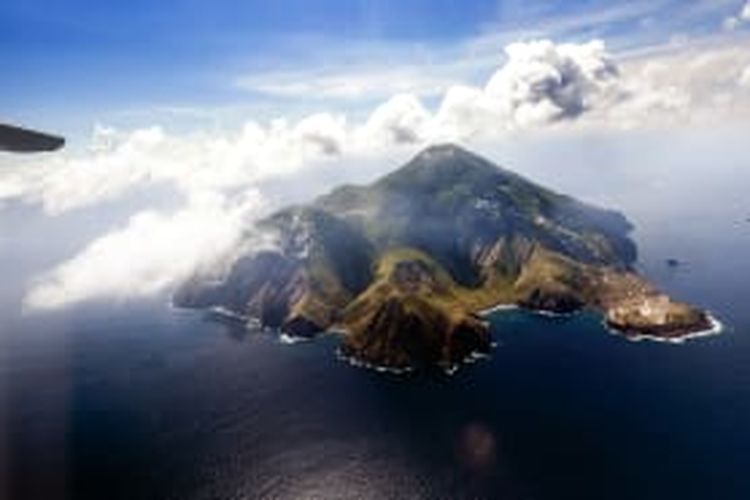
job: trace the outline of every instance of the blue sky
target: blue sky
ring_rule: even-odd
[[[623,2],[590,0],[512,1],[419,0],[401,1],[350,0],[232,0],[218,1],[180,0],[109,2],[89,0],[4,0],[0,5],[0,50],[3,67],[3,92],[0,98],[0,117],[56,129],[81,131],[97,121],[131,123],[165,118],[164,114],[198,117],[198,110],[223,110],[228,120],[234,115],[272,116],[283,106],[286,113],[304,113],[337,99],[336,107],[351,111],[384,97],[376,92],[342,99],[337,95],[291,95],[257,88],[259,83],[329,74],[370,74],[384,68],[416,66],[419,78],[431,77],[437,87],[442,80],[465,79],[472,83],[486,78],[494,68],[487,56],[501,58],[503,44],[516,39],[545,36],[561,41],[603,38],[616,50],[663,44],[675,36],[706,37],[721,31],[721,20],[741,9],[742,0],[648,1]]]

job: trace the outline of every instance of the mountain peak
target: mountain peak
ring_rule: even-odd
[[[432,164],[436,163],[440,163],[448,161],[453,162],[475,162],[478,160],[484,163],[491,163],[485,160],[474,153],[455,143],[439,143],[431,145],[425,148],[414,157],[409,163],[419,162]]]
[[[489,161],[453,143],[442,143],[429,146],[417,154],[405,165],[382,178],[375,184],[381,187],[393,189],[399,189],[403,188],[412,191],[420,186],[441,187],[449,187],[455,184],[474,183],[481,185],[482,181],[489,182],[497,181],[499,176],[505,176],[511,174]]]
[[[446,156],[465,155],[469,155],[473,156],[475,155],[456,143],[447,142],[445,143],[438,143],[430,145],[423,149],[417,156],[426,156],[428,157],[438,155]]]

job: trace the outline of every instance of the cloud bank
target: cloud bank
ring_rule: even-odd
[[[215,265],[217,260],[236,251],[244,232],[249,226],[247,216],[261,202],[258,193],[249,192],[240,203],[226,207],[224,200],[214,197],[192,200],[188,206],[172,214],[164,214],[148,210],[133,215],[125,225],[93,241],[78,255],[37,279],[23,303],[30,309],[50,309],[95,298],[108,298],[123,300],[158,294],[187,278],[200,267]]]
[[[583,44],[555,44],[548,40],[510,44],[505,50],[507,62],[495,72],[483,88],[457,86],[449,89],[438,112],[435,127],[437,136],[466,138],[476,135],[496,134],[505,131],[540,126],[560,121],[576,119],[589,112],[614,107],[626,99],[627,93],[618,68],[602,41],[596,40]]]
[[[500,65],[482,86],[460,83],[447,86],[442,98],[430,108],[416,94],[401,92],[383,102],[362,120],[335,112],[319,112],[295,121],[283,117],[264,123],[250,120],[234,132],[198,131],[176,136],[157,126],[126,132],[100,126],[95,129],[87,151],[59,154],[0,168],[0,204],[17,202],[40,206],[50,217],[116,200],[149,185],[171,186],[184,201],[183,207],[173,212],[146,210],[87,245],[78,255],[40,276],[33,283],[25,302],[30,309],[56,308],[96,298],[127,299],[159,294],[202,266],[220,259],[246,239],[253,221],[274,207],[262,194],[264,183],[313,175],[320,166],[336,164],[343,169],[355,167],[359,159],[377,157],[399,149],[412,150],[434,141],[485,141],[539,128],[634,128],[748,118],[750,107],[750,52],[742,44],[672,52],[647,58],[621,61],[609,53],[604,42],[556,44],[549,39],[509,44],[498,58]]]

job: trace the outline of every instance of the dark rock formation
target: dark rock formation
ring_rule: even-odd
[[[528,296],[519,300],[517,304],[521,307],[533,310],[547,312],[557,314],[568,314],[576,312],[580,310],[585,306],[584,302],[574,295],[569,293],[552,291],[546,291],[539,288],[535,288],[532,293]]]

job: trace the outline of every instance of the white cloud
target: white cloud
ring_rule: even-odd
[[[607,51],[603,42],[557,45],[547,40],[508,44],[504,61],[483,88],[463,84],[450,86],[434,113],[427,109],[416,95],[405,93],[394,96],[376,108],[364,122],[355,123],[342,114],[318,113],[294,122],[281,117],[266,124],[249,121],[238,131],[171,134],[156,126],[125,133],[97,126],[88,152],[56,154],[0,169],[0,201],[20,200],[42,205],[47,213],[56,214],[123,196],[137,186],[161,183],[174,186],[186,196],[203,191],[222,192],[292,175],[333,157],[363,154],[396,144],[416,144],[432,141],[496,136],[513,130],[558,124],[630,127],[703,118],[722,113],[747,115],[747,93],[739,90],[746,78],[737,78],[750,63],[750,54],[745,43],[697,49],[691,45],[676,47],[670,53],[618,63]]]
[[[666,124],[699,124],[706,125],[734,120],[747,120],[750,115],[750,96],[741,89],[738,80],[743,68],[750,64],[750,53],[742,43],[717,46],[709,46],[699,50],[691,46],[643,61],[631,61],[622,65],[622,73],[628,75],[628,86],[631,96],[617,111],[627,110],[631,112],[628,126],[656,126]],[[614,113],[606,117],[610,121],[618,122],[622,114]],[[645,101],[651,101],[652,106],[637,108]],[[606,120],[601,124],[606,125]]]
[[[271,181],[314,175],[320,165],[355,168],[362,157],[387,155],[398,146],[414,149],[430,142],[449,140],[494,140],[515,131],[548,127],[652,127],[668,124],[710,123],[730,117],[745,119],[750,115],[750,93],[742,86],[750,86],[750,51],[742,43],[697,48],[689,43],[662,54],[619,62],[600,41],[578,44],[558,44],[545,40],[508,44],[500,66],[484,85],[452,84],[432,111],[414,93],[399,93],[379,105],[363,121],[331,112],[316,113],[296,121],[280,117],[267,123],[248,121],[238,130],[172,134],[156,126],[128,132],[97,126],[87,151],[58,153],[37,159],[23,159],[0,169],[0,205],[16,201],[39,205],[51,216],[122,197],[136,189],[157,183],[173,187],[187,203],[173,214],[148,210],[130,218],[127,224],[93,241],[81,253],[36,280],[26,302],[28,307],[57,307],[98,297],[131,298],[157,293],[174,284],[203,263],[218,259],[237,243],[255,215],[269,209],[258,193]],[[342,170],[335,180],[344,180],[349,174]]]
[[[742,7],[739,12],[735,15],[730,16],[724,19],[722,27],[727,31],[734,31],[742,25],[746,23],[750,22],[750,0],[748,0]]]
[[[498,112],[496,105],[481,88],[459,85],[449,89],[441,104],[436,117],[435,124],[436,135],[445,139],[456,138],[469,138],[481,135],[491,135],[509,127],[506,118]]]
[[[327,113],[318,113],[305,118],[298,123],[295,128],[295,133],[303,143],[310,144],[320,152],[326,155],[336,155],[340,154],[345,146],[347,138],[347,133],[346,118],[343,116],[336,117]]]
[[[282,119],[274,120],[267,127],[251,121],[246,123],[238,133],[196,133],[184,135],[169,135],[158,126],[122,133],[109,129],[96,128],[89,151],[81,153],[63,153],[40,159],[36,163],[5,167],[0,172],[0,201],[15,199],[42,205],[46,213],[53,215],[120,197],[136,187],[155,184],[171,185],[187,197],[196,192],[227,190],[249,185],[271,178],[280,178],[295,173],[319,160],[339,153],[346,143],[346,119],[328,114],[316,114],[295,123]]]
[[[547,40],[508,44],[504,62],[482,87],[461,84],[450,87],[433,113],[417,96],[409,93],[398,94],[374,109],[367,119],[358,123],[341,114],[317,113],[297,121],[280,118],[265,124],[249,120],[239,131],[171,134],[156,126],[125,133],[101,126],[96,128],[89,152],[57,154],[0,170],[0,202],[14,200],[41,204],[47,213],[56,214],[123,196],[135,187],[159,183],[173,186],[185,196],[204,191],[222,192],[292,175],[335,157],[364,154],[394,145],[479,137],[490,138],[509,131],[550,125],[634,127],[716,116],[719,112],[744,116],[748,111],[747,92],[740,92],[737,77],[750,63],[750,52],[745,44],[697,49],[690,45],[677,47],[669,54],[618,63],[601,41],[578,44],[556,44]]]
[[[54,155],[38,160],[38,165],[26,164],[0,169],[0,200],[39,204],[48,215],[56,216],[73,209],[81,209],[123,197],[137,189],[156,184],[174,187],[187,203],[174,213],[146,210],[131,217],[127,224],[96,239],[72,259],[59,265],[36,280],[24,303],[30,309],[51,309],[93,299],[131,299],[157,294],[185,278],[200,265],[220,258],[245,239],[255,217],[270,208],[259,195],[259,186],[266,181],[283,178],[315,167],[340,154],[348,141],[345,117],[321,113],[293,123],[281,118],[266,125],[248,121],[239,132],[224,134],[206,134],[170,135],[157,126],[123,134],[112,129],[96,128],[87,151]]]
[[[262,206],[258,193],[247,193],[241,202],[228,207],[220,197],[208,196],[193,200],[187,207],[172,214],[144,211],[132,216],[127,224],[93,241],[79,254],[36,280],[25,300],[25,306],[35,309],[52,309],[93,299],[116,299],[121,300],[151,296],[159,293],[188,277],[199,267],[215,264],[217,259],[234,250],[243,231]]]
[[[494,74],[487,84],[485,90],[486,94],[496,102],[501,112],[506,113],[513,122],[522,126],[578,117],[587,111],[600,105],[604,105],[606,100],[619,98],[619,73],[616,65],[607,53],[603,42],[597,40],[584,44],[568,44],[556,45],[547,39],[528,43],[513,43],[506,48],[508,62]]]
[[[0,193],[0,198],[21,197],[27,201],[41,203],[48,213],[58,213],[77,206],[83,206],[115,197],[128,188],[143,181],[150,173],[150,165],[156,157],[160,157],[159,151],[167,147],[163,133],[158,127],[135,131],[119,146],[106,151],[100,149],[100,130],[96,131],[94,138],[95,150],[88,154],[72,157],[57,155],[39,160],[39,165],[24,165],[7,171],[2,184],[6,185],[5,180],[9,178],[12,190]],[[168,169],[169,165],[164,165],[162,169]]]
[[[749,88],[750,88],[750,66],[747,66],[742,72],[739,79],[739,84],[744,87]]]
[[[626,98],[625,91],[617,66],[606,51],[602,41],[594,41],[584,44],[567,44],[557,45],[548,40],[514,43],[506,47],[506,61],[491,77],[484,88],[462,85],[452,86],[446,93],[434,117],[412,96],[401,95],[377,109],[368,123],[368,127],[398,132],[389,134],[393,142],[404,142],[420,138],[449,140],[501,134],[510,130],[539,126],[563,120],[573,120],[591,111],[609,107]]]
[[[364,144],[370,143],[377,146],[382,145],[418,143],[426,139],[426,128],[429,123],[431,116],[416,96],[409,94],[400,94],[393,97],[383,104],[376,108],[367,121],[361,132],[361,139]]]
[[[507,62],[495,72],[485,87],[456,86],[448,91],[431,125],[432,138],[491,138],[516,130],[552,125],[556,126],[633,128],[721,119],[730,116],[748,116],[750,104],[730,75],[735,75],[750,62],[750,54],[741,46],[718,46],[697,50],[689,44],[676,45],[667,53],[618,63],[601,42],[556,45],[549,41],[537,41],[507,46]]]
[[[299,72],[295,71],[285,72],[262,73],[238,78],[235,83],[238,88],[270,96],[288,98],[299,98],[308,100],[331,99],[341,99],[345,100],[382,98],[399,93],[411,93],[423,96],[439,95],[452,81],[440,72],[419,71],[423,68],[411,66],[399,66],[397,67],[357,67],[325,72]]]
[[[722,28],[726,31],[733,31],[737,29],[741,24],[740,19],[734,16],[729,16],[724,19],[722,23]]]

